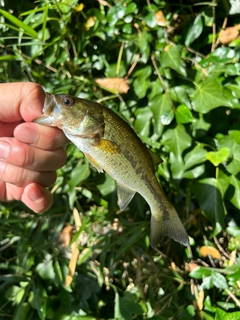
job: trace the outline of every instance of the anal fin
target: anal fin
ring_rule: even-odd
[[[117,181],[117,186],[118,204],[121,211],[125,209],[130,202],[134,196],[136,192],[123,185],[118,182]]]

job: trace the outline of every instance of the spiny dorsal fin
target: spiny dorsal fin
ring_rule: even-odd
[[[163,160],[149,149],[148,150],[148,151],[151,157],[154,164],[155,168],[161,163],[163,162]]]

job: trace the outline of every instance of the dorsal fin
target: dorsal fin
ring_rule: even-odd
[[[163,161],[159,156],[154,153],[149,149],[148,150],[148,151],[151,157],[154,164],[155,168],[161,163],[163,162]]]

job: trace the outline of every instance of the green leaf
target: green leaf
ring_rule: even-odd
[[[229,130],[228,133],[231,138],[237,143],[240,144],[240,130]]]
[[[217,179],[213,178],[206,178],[194,183],[192,189],[193,192],[198,201],[200,208],[206,216],[211,222],[214,227],[214,235],[220,232],[224,228],[225,208],[224,208],[222,196],[219,190],[219,183]]]
[[[173,129],[169,129],[163,134],[162,138],[162,142],[165,147],[170,151],[170,161],[171,169],[173,176],[175,179],[179,179],[182,177],[184,170],[184,165],[183,161],[182,156],[183,151],[191,145],[191,140],[190,136],[186,133],[184,126],[180,124],[179,124]]]
[[[187,106],[185,105],[180,105],[177,107],[176,114],[176,119],[178,123],[182,123],[183,124],[187,123],[192,122],[194,118],[193,117],[191,112]]]
[[[163,125],[169,125],[172,121],[174,118],[174,113],[172,109],[167,112],[161,115],[161,121]]]
[[[17,18],[11,14],[4,10],[0,9],[0,13],[7,19],[13,23],[15,25],[21,29],[27,34],[34,38],[38,38],[38,33],[32,28],[27,25]]]
[[[203,278],[202,285],[201,285],[203,289],[208,289],[208,290],[212,288],[213,286],[213,282],[211,274],[210,276],[205,277]]]
[[[185,43],[186,46],[189,47],[191,43],[199,37],[203,30],[203,27],[202,14],[198,14],[195,19],[192,26],[189,28],[186,36]]]
[[[138,97],[140,99],[146,96],[146,94],[150,84],[149,78],[152,72],[152,70],[150,66],[148,66],[143,68],[142,68],[134,73],[134,79],[135,77],[133,84],[134,91],[135,93]]]
[[[129,319],[129,320],[134,318],[134,316],[139,315],[143,315],[143,311],[140,306],[139,302],[136,296],[136,295],[131,294],[131,293],[126,291],[123,297],[120,297],[120,305],[121,311],[123,318],[121,319]]]
[[[144,107],[146,108],[140,108],[135,111],[136,119],[134,123],[134,127],[139,136],[144,136],[148,137],[150,132],[150,125],[153,114],[149,107]]]
[[[227,232],[234,237],[240,237],[240,230],[239,226],[235,223],[236,222],[232,220],[229,222],[229,226],[227,228]]]
[[[153,98],[149,103],[149,106],[153,114],[154,124],[154,128],[156,133],[160,135],[162,134],[164,127],[163,123],[162,122],[162,116],[163,116],[170,113],[172,109],[172,107],[168,97],[166,94],[161,94],[163,95],[158,95]]]
[[[203,113],[207,113],[211,110],[220,106],[230,106],[228,99],[223,95],[223,89],[221,85],[213,78],[209,76],[202,83],[198,84],[195,83],[196,89],[196,90],[193,95],[192,101],[193,107],[194,110]]]
[[[236,177],[232,175],[230,179],[230,182],[231,184],[234,188],[234,193],[230,201],[231,201],[231,202],[236,208],[240,209],[240,182]]]
[[[54,270],[52,257],[50,254],[46,254],[44,261],[40,263],[36,266],[36,270],[39,275],[45,280],[52,280],[52,282],[55,278],[55,272]]]
[[[226,167],[227,170],[230,174],[235,175],[240,171],[240,145],[234,142],[233,145],[234,146],[230,149],[232,152],[233,158],[232,160]]]
[[[216,311],[216,315],[215,320],[239,320],[240,316],[240,312],[231,312],[233,313],[226,312],[223,310],[219,308],[217,308]]]
[[[212,277],[211,275],[214,286],[220,289],[227,289],[228,287],[228,285],[226,279],[223,275],[218,272],[213,272]]]
[[[191,107],[191,102],[190,102],[188,94],[189,88],[188,86],[181,85],[183,86],[179,86],[171,87],[169,91],[172,100],[173,100],[185,105],[190,109]]]
[[[147,26],[150,26],[148,27],[153,28],[157,26],[157,24],[156,17],[154,12],[150,12],[147,14],[148,15],[143,18]]]
[[[219,150],[215,152],[212,151],[207,153],[206,155],[206,159],[213,163],[214,166],[218,166],[220,163],[225,162],[228,158],[230,154],[230,152],[228,148],[224,147]]]
[[[195,279],[202,279],[211,275],[211,270],[205,267],[200,267],[202,266],[198,267],[192,270],[189,274],[189,276]]]
[[[167,148],[168,146],[169,151],[173,152],[178,160],[182,162],[182,154],[184,150],[188,148],[191,144],[191,140],[190,136],[186,133],[185,127],[180,124],[179,124],[173,129],[169,129],[163,134],[162,138],[162,142]]]
[[[162,69],[163,68],[167,68],[168,67],[176,71],[183,76],[187,76],[186,71],[180,58],[181,48],[177,46],[169,46],[165,48],[165,49],[161,54],[160,60]]]
[[[184,158],[184,168],[185,170],[189,169],[194,166],[204,162],[206,158],[207,151],[204,149],[204,145],[199,143],[195,146],[195,148],[194,149],[187,153],[185,157]]]
[[[205,170],[205,166],[203,165],[199,165],[201,166],[198,166],[190,170],[186,171],[183,173],[183,177],[187,179],[195,179],[199,177],[203,174],[204,174]]]

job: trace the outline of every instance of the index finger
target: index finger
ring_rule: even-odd
[[[14,137],[20,141],[24,143],[30,144],[38,148],[45,150],[51,150],[55,149],[60,148],[66,145],[69,141],[64,134],[63,131],[57,128],[44,126],[39,124],[33,123],[22,123],[17,126],[14,131]]]
[[[42,110],[44,102],[45,95],[43,89],[38,84],[29,82],[19,82],[17,83],[8,83],[0,84],[0,94],[1,98],[0,107],[0,121],[5,122],[15,122],[23,120],[27,122],[31,121],[42,114]]]

